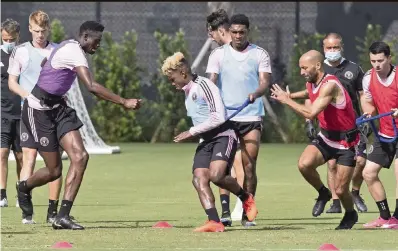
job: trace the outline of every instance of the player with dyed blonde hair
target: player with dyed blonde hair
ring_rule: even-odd
[[[252,220],[257,216],[257,210],[253,195],[242,189],[234,178],[230,177],[230,170],[236,152],[237,142],[236,135],[230,122],[226,120],[226,110],[218,87],[208,79],[203,77],[192,74],[189,63],[180,51],[165,59],[162,69],[163,74],[166,75],[172,84],[178,90],[184,91],[186,96],[185,103],[188,115],[192,120],[194,126],[187,131],[181,133],[174,138],[174,142],[179,142],[197,135],[200,139],[194,158],[193,167],[193,184],[198,193],[199,199],[209,219],[204,225],[194,230],[196,232],[222,232],[225,230],[224,226],[221,222],[216,209],[214,196],[210,187],[210,182],[233,193],[241,199],[243,203],[243,207],[249,219]]]

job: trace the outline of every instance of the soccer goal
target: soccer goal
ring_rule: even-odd
[[[77,79],[76,79],[71,88],[67,94],[68,101],[67,102],[69,106],[75,109],[79,118],[83,122],[84,126],[79,130],[82,136],[83,142],[86,149],[89,154],[109,154],[120,153],[120,146],[110,146],[105,143],[98,135],[92,123],[85,104]],[[15,160],[13,152],[9,154],[9,160]],[[64,152],[62,159],[66,159],[68,155]],[[36,160],[43,160],[39,154]]]

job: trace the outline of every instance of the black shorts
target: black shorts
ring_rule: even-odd
[[[381,142],[376,138],[375,141],[371,147],[372,151],[368,154],[368,160],[380,165],[385,168],[390,168],[391,165],[394,160],[398,158],[398,139],[393,142],[389,143]]]
[[[193,172],[197,168],[209,168],[211,162],[217,160],[223,160],[228,163],[227,174],[229,174],[233,163],[237,147],[237,142],[235,138],[231,136],[221,136],[210,140],[201,142],[197,147],[193,162]]]
[[[361,134],[360,135],[360,139],[359,143],[355,146],[356,154],[356,156],[361,156],[359,157],[367,158],[367,146],[366,144],[367,140],[365,136]]]
[[[24,102],[22,111],[21,136],[21,146],[24,147],[36,149],[46,152],[54,152],[59,151],[59,142],[65,134],[71,131],[77,130],[84,125],[83,124],[78,117],[75,110],[72,108],[67,106],[65,102],[56,107],[51,110],[37,110],[29,107],[28,102]]]
[[[331,159],[336,159],[337,164],[346,166],[355,167],[356,166],[355,153],[355,148],[353,147],[349,149],[337,149],[330,146],[326,144],[322,138],[318,135],[311,143],[313,145],[317,147],[323,155],[325,162],[329,161]]]
[[[10,119],[3,117],[2,116],[1,121],[1,148],[6,148],[11,149],[16,152],[22,152],[22,149],[20,143],[20,119]]]
[[[235,121],[231,121],[233,124],[235,132],[237,133],[239,137],[243,137],[248,133],[253,130],[259,130],[260,132],[261,133],[263,129],[263,125],[262,121],[244,122]]]

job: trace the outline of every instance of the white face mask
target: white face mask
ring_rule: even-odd
[[[330,62],[335,62],[341,59],[342,58],[341,51],[336,51],[332,52],[325,52],[325,58]]]
[[[1,41],[3,42],[2,47],[6,53],[7,52],[9,55],[12,52],[15,47],[16,42],[15,44],[15,42],[8,43],[10,42]]]

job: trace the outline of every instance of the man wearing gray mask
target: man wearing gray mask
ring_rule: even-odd
[[[6,19],[1,25],[1,36],[2,40],[1,51],[1,149],[0,151],[1,155],[0,188],[1,194],[0,203],[0,207],[7,207],[8,203],[6,191],[8,172],[8,159],[11,149],[13,150],[17,165],[17,174],[18,180],[22,166],[22,150],[20,144],[20,135],[19,131],[20,127],[21,105],[20,107],[21,100],[19,96],[14,94],[9,90],[8,83],[8,75],[7,71],[9,63],[9,59],[19,38],[20,28],[20,24],[12,19]]]
[[[343,39],[338,33],[328,33],[323,40],[323,49],[325,54],[324,69],[326,73],[334,75],[338,78],[350,95],[357,116],[361,116],[359,97],[363,96],[362,81],[364,73],[360,66],[346,59],[342,56],[343,48]],[[352,189],[351,193],[355,204],[359,212],[366,212],[367,208],[362,198],[359,193],[360,188],[363,182],[362,171],[365,165],[367,156],[366,151],[366,142],[367,140],[365,134],[368,136],[366,130],[362,130],[360,143],[356,146],[356,165],[352,180]],[[331,159],[328,163],[328,185],[331,192],[330,198],[318,198],[313,210],[313,216],[317,217],[322,213],[327,202],[329,200],[333,197],[333,202],[330,208],[326,213],[341,213],[342,211],[340,202],[335,192],[334,183],[334,178],[336,174],[336,161]],[[311,120],[306,119],[307,136],[312,140],[317,136]],[[292,93],[291,98],[308,98],[308,94],[307,91],[299,91],[301,92]],[[311,101],[307,99],[306,104]]]

